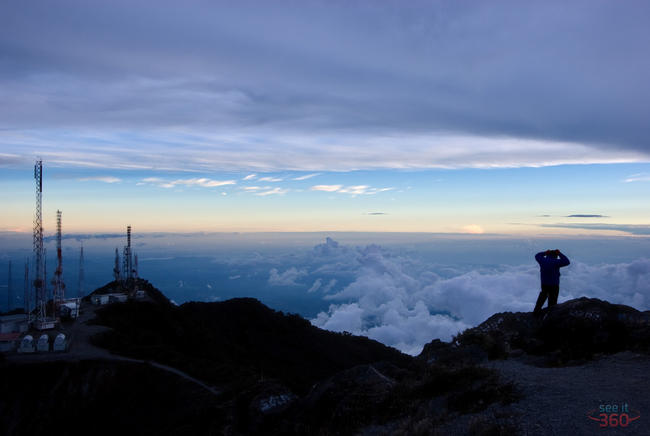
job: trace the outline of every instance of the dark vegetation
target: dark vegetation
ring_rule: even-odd
[[[279,313],[252,299],[236,299],[218,303],[188,303],[176,307],[145,280],[138,285],[147,291],[148,299],[106,306],[98,310],[96,322],[112,328],[94,339],[96,344],[122,355],[175,367],[214,387],[221,393],[216,396],[190,381],[143,363],[89,361],[24,365],[0,361],[0,368],[5,376],[0,383],[0,419],[7,424],[5,434],[45,434],[72,421],[74,426],[67,434],[106,434],[128,429],[127,434],[258,434],[281,435],[387,434],[404,435],[453,434],[494,435],[517,434],[512,419],[500,405],[518,401],[520,396],[513,383],[504,383],[495,371],[480,365],[488,359],[518,358],[542,365],[576,364],[599,354],[626,350],[649,351],[650,314],[596,300],[583,299],[568,301],[539,317],[526,313],[501,313],[458,335],[450,344],[434,339],[416,359],[366,338],[320,330],[298,315]],[[111,292],[114,287],[111,283],[97,292]]]
[[[485,367],[470,366],[451,367],[437,364],[427,367],[425,375],[414,387],[411,395],[420,398],[429,398],[447,394],[446,405],[449,410],[464,413],[477,412],[483,410],[490,404],[497,402],[507,404],[518,399],[518,394],[512,384],[501,384],[495,372]]]
[[[4,312],[0,312],[0,316],[10,315],[14,315],[21,314],[25,313],[25,312],[24,308],[15,308],[10,311]]]
[[[313,384],[339,371],[357,365],[380,361],[387,361],[401,367],[409,366],[412,361],[410,357],[368,338],[335,333],[318,329],[298,315],[286,315],[271,309],[254,299],[244,298],[218,303],[187,303],[180,306],[135,301],[108,306],[97,311],[97,322],[114,329],[94,339],[96,344],[120,354],[141,359],[152,360],[178,368],[206,382],[235,389],[263,379],[277,379],[298,394],[305,394]]]
[[[111,327],[111,331],[95,338],[97,344],[120,354],[171,365],[223,390],[219,403],[226,412],[220,427],[239,434],[350,434],[370,426],[410,433],[411,416],[436,416],[431,425],[444,422],[454,416],[483,410],[491,404],[514,402],[518,396],[513,386],[501,382],[495,372],[475,365],[475,361],[456,359],[432,365],[366,338],[330,332],[316,328],[300,316],[275,311],[252,299],[235,299],[218,303],[187,303],[177,307],[157,298],[155,302],[133,302],[108,306],[98,310],[96,322]]]
[[[82,361],[78,362],[54,362],[3,366],[0,381],[0,420],[2,435],[113,435],[117,434],[140,435],[199,435],[218,434],[221,411],[215,397],[205,390],[179,377],[148,365],[122,362]]]

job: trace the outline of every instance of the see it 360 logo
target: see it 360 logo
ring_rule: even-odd
[[[634,421],[640,418],[640,414],[639,411],[635,410],[630,411],[629,406],[626,402],[621,404],[602,404],[596,409],[591,410],[587,415],[589,419],[599,422],[599,427],[626,427]]]

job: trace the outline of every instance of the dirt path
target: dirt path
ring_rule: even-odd
[[[596,360],[579,366],[556,368],[541,368],[528,365],[515,359],[488,362],[488,366],[499,370],[505,380],[512,381],[522,390],[524,396],[522,400],[507,407],[508,411],[513,413],[525,435],[642,435],[650,435],[650,356],[627,352],[623,352]],[[626,427],[600,427],[600,423],[589,418],[588,414],[598,419],[600,405],[623,405],[628,404],[630,418],[641,416]]]
[[[192,377],[185,373],[175,368],[160,364],[156,362],[150,361],[148,363],[155,367],[175,374],[200,386],[217,396],[220,395],[221,392],[211,386],[209,386],[201,381]]]
[[[74,322],[56,329],[71,339],[70,345],[67,352],[56,352],[25,354],[14,353],[7,356],[8,361],[19,363],[59,361],[102,360],[123,361],[143,364],[144,363],[174,374],[200,386],[215,395],[219,395],[220,391],[178,369],[155,362],[136,359],[110,353],[108,350],[92,345],[90,338],[94,335],[110,329],[106,327],[87,323],[94,319],[97,307],[83,302],[81,316]]]

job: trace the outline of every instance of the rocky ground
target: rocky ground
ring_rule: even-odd
[[[563,367],[537,367],[518,359],[491,361],[486,366],[497,369],[504,379],[512,382],[522,391],[522,398],[517,402],[503,408],[498,408],[493,412],[512,416],[515,425],[523,435],[587,435],[600,433],[615,435],[650,435],[650,398],[649,391],[650,355],[625,351],[616,354],[596,356],[594,360],[580,365]],[[628,404],[630,418],[641,417],[625,427],[600,427],[601,423],[588,418],[589,415],[598,418],[599,412],[593,412],[599,405],[619,405]]]
[[[650,414],[650,358],[648,342],[650,338],[650,312],[640,312],[632,308],[595,299],[582,298],[563,303],[537,317],[530,313],[500,313],[494,315],[480,325],[459,335],[452,344],[434,341],[426,346],[420,358],[430,363],[435,362],[474,364],[497,370],[503,382],[511,382],[521,395],[518,400],[508,405],[494,404],[479,413],[459,416],[438,427],[437,434],[480,434],[484,433],[536,435],[540,434],[559,435],[621,434],[650,435],[650,428],[646,414]],[[600,419],[600,406],[616,405],[620,408],[625,403],[630,411],[623,420],[634,419],[626,426],[621,426],[620,416],[607,416],[607,426],[600,426],[605,423],[588,417]]]

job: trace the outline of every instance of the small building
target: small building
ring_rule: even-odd
[[[74,298],[72,299],[66,299],[63,303],[59,305],[59,316],[62,318],[72,319],[76,319],[79,315],[80,303],[80,298]]]
[[[55,338],[53,344],[53,351],[57,352],[66,351],[67,346],[67,342],[66,337],[63,333],[59,333]]]
[[[91,300],[92,304],[97,305],[104,305],[109,303],[109,294],[95,294],[91,295]]]
[[[49,338],[47,334],[42,334],[39,339],[37,343],[37,351],[42,352],[48,352],[49,350]]]
[[[91,300],[92,304],[97,305],[103,305],[113,303],[122,303],[128,301],[128,295],[124,293],[110,293],[106,294],[95,294],[91,295]]]
[[[20,353],[32,353],[35,351],[34,340],[32,336],[31,335],[27,335],[22,338],[18,351]]]
[[[137,290],[135,293],[135,298],[138,299],[144,299],[146,296],[146,292],[143,290]]]
[[[23,333],[27,331],[29,326],[28,315],[26,314],[16,314],[12,315],[8,315],[0,316],[0,334],[9,333],[14,333],[16,332]]]
[[[10,333],[0,333],[0,352],[9,352],[13,351],[17,348],[21,334],[22,333],[16,332]]]
[[[109,296],[109,302],[112,303],[120,303],[125,302],[129,299],[128,298],[127,294],[119,293],[111,293],[113,294],[108,294]]]
[[[48,330],[53,329],[55,328],[58,321],[55,319],[48,318],[41,320],[37,320],[33,322],[33,328],[34,328],[41,331],[44,330]]]

